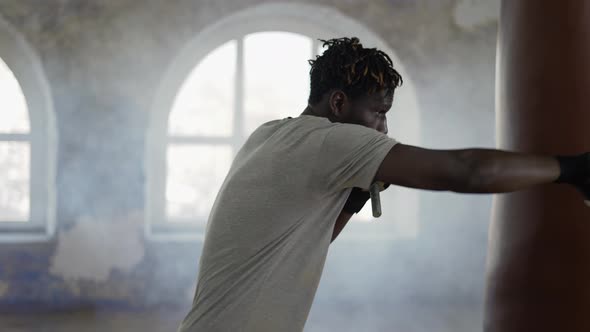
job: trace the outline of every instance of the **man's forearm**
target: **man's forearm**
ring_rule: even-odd
[[[338,217],[335,224],[332,236],[331,242],[333,242],[340,233],[343,230],[347,223],[349,221],[353,214],[350,213],[345,211],[342,211]]]
[[[375,176],[376,181],[413,188],[430,190],[449,191],[464,193],[497,193],[510,192],[528,188],[533,185],[552,182],[560,176],[560,164],[556,158],[546,156],[486,149],[435,150],[400,144],[396,144],[388,153],[381,164]],[[580,164],[584,169],[584,174],[588,174],[588,170],[582,162],[575,162],[576,165]]]
[[[458,159],[468,168],[469,176],[466,177],[467,181],[458,181],[459,185],[451,190],[458,192],[471,193],[500,193],[516,191],[530,187],[534,185],[553,182],[560,176],[560,168],[558,160],[554,157],[531,154],[509,152],[497,150],[477,149],[464,150],[456,151]]]

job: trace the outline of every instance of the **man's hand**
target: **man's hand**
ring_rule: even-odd
[[[353,214],[358,213],[363,207],[367,201],[370,197],[369,191],[365,191],[360,188],[353,188],[345,204],[341,213],[337,219],[334,228],[331,241],[332,243],[334,241],[343,229]],[[385,190],[390,184],[383,184],[381,191]]]
[[[354,187],[352,190],[342,210],[351,214],[358,213],[363,207],[367,201],[370,197],[369,191],[364,191],[363,189]]]
[[[344,228],[352,216],[354,214],[359,212],[365,204],[370,197],[370,193],[368,191],[364,191],[360,188],[353,188],[340,214],[335,223],[331,240],[332,243]]]
[[[370,191],[364,191],[363,189],[354,187],[352,190],[342,210],[352,214],[357,213],[363,208],[365,204],[370,198]],[[390,184],[383,184],[382,191],[388,188]]]
[[[559,183],[564,183],[572,185],[582,193],[587,205],[590,205],[590,152],[575,156],[559,156],[557,157],[560,167],[560,177],[554,182]]]

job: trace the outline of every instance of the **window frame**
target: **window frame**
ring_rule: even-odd
[[[348,35],[351,30],[362,40],[363,44],[377,47],[388,53],[396,65],[396,69],[404,76],[404,90],[400,93],[408,95],[414,108],[418,109],[414,88],[396,55],[385,42],[363,25],[331,8],[316,5],[280,3],[258,5],[229,16],[203,30],[187,43],[171,63],[161,82],[152,104],[153,108],[148,126],[146,150],[146,234],[148,238],[159,240],[202,240],[204,236],[204,228],[194,223],[180,223],[168,221],[165,215],[166,207],[166,162],[167,148],[170,141],[168,130],[168,120],[176,95],[187,77],[203,58],[218,47],[231,40],[236,40],[238,45],[235,101],[244,100],[243,73],[243,45],[244,37],[252,33],[274,31],[288,32],[306,36],[312,39],[312,52],[314,57],[320,45],[318,38],[325,39]],[[399,128],[403,137],[417,144],[420,138],[419,129],[419,112],[411,112],[409,121]],[[245,140],[243,133],[234,130],[229,144],[235,151]],[[238,101],[234,107],[234,126],[242,120],[243,106]],[[417,221],[418,195],[411,192],[414,215]],[[374,234],[370,236],[354,236],[350,239],[374,238]],[[390,234],[384,237],[389,238],[396,235]],[[330,17],[329,23],[325,18]]]
[[[0,134],[1,142],[12,141],[28,142],[30,148],[29,191],[30,199],[29,220],[25,222],[0,222],[0,242],[44,241],[52,237],[55,231],[55,160],[56,152],[55,143],[57,138],[50,87],[47,80],[40,60],[33,49],[22,36],[8,23],[0,16],[0,45],[5,45],[0,50],[0,56],[17,79],[26,101],[29,119],[30,132],[21,134]]]

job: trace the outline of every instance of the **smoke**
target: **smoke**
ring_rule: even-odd
[[[19,13],[34,12],[35,6],[20,5],[19,0],[4,0],[0,9],[33,44],[41,56],[52,89],[59,136],[57,186],[58,236],[44,247],[42,262],[31,267],[34,282],[17,273],[1,272],[0,303],[35,301],[49,309],[65,302],[90,304],[113,310],[142,309],[185,312],[191,304],[202,241],[160,241],[145,237],[145,210],[151,207],[146,199],[146,151],[155,151],[146,136],[153,113],[152,104],[161,79],[175,56],[199,30],[231,10],[222,6],[213,7],[188,1],[179,6],[148,4],[140,6],[129,1],[119,5],[112,1],[86,8],[80,16],[72,2],[62,1],[54,24],[44,24],[43,17],[34,22],[20,19]],[[331,247],[320,286],[306,327],[306,331],[438,331],[469,332],[481,329],[487,225],[491,206],[491,196],[460,195],[391,188],[382,194],[383,216],[379,219],[351,223]],[[390,135],[403,143],[435,148],[494,147],[494,75],[495,31],[484,29],[475,34],[459,32],[442,48],[422,44],[433,31],[420,27],[415,39],[392,36],[387,39],[394,47],[402,49],[402,60],[408,75],[390,113]],[[100,261],[96,269],[80,270],[89,260],[78,266],[69,257]],[[40,253],[24,244],[15,248],[24,252]],[[58,254],[57,267],[51,276],[51,259]],[[411,59],[414,51],[429,58]],[[416,91],[414,96],[404,96],[412,87]],[[19,268],[13,256],[11,270]],[[81,238],[71,239],[75,234],[84,234]]]

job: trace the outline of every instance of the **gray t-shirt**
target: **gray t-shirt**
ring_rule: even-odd
[[[207,227],[193,306],[178,331],[222,332],[279,332],[302,331],[319,283],[335,222],[353,186],[368,189],[380,164],[396,141],[372,129],[357,125],[333,123],[325,118],[303,115],[298,117],[268,122],[257,129],[249,138],[237,155],[219,192],[211,212]]]

